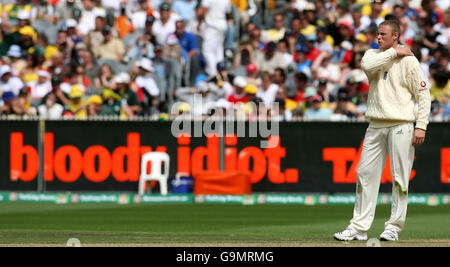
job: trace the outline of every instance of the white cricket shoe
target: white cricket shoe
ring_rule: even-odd
[[[387,229],[389,230],[384,230],[384,232],[380,234],[380,240],[383,241],[398,241],[398,233],[394,231]]]
[[[368,239],[367,234],[368,233],[361,233],[348,227],[344,231],[335,233],[334,236],[335,239],[341,241],[346,241],[359,240],[361,241],[366,240]]]

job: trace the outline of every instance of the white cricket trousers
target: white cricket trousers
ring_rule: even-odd
[[[204,35],[203,44],[203,54],[205,58],[206,62],[206,71],[209,76],[213,76],[217,74],[217,63],[218,63],[224,60],[224,49],[225,31],[221,31],[209,26],[204,30],[203,37]]]
[[[391,213],[390,218],[385,224],[385,230],[389,229],[398,233],[403,229],[406,217],[408,200],[408,185],[414,158],[414,148],[412,144],[414,129],[413,123],[404,123],[393,127],[383,128],[373,128],[369,127],[366,132],[359,164],[357,170],[357,177],[356,196],[353,217],[350,223],[349,227],[360,232],[367,232],[370,228],[373,221],[377,202],[381,177],[388,155],[390,158],[390,164],[393,180]]]

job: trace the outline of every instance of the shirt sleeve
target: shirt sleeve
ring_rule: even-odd
[[[409,89],[414,96],[418,105],[418,115],[416,121],[416,127],[421,129],[426,130],[429,122],[429,118],[431,106],[431,99],[429,87],[426,81],[425,76],[418,61],[415,57],[408,57],[407,65],[408,69],[408,74],[407,78],[409,83]]]
[[[367,76],[371,76],[376,73],[376,71],[393,59],[397,57],[397,54],[394,48],[390,48],[385,51],[377,53],[376,54],[376,50],[372,49],[367,51],[364,55],[361,61],[361,67],[363,70],[367,75]]]

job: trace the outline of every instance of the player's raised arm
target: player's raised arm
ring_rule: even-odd
[[[361,67],[365,73],[369,76],[369,75],[373,75],[376,71],[389,62],[397,57],[397,52],[394,48],[390,48],[385,51],[379,52],[378,50],[372,49],[368,50],[364,55],[361,61]]]

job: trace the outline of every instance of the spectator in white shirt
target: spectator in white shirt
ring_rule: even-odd
[[[60,104],[56,103],[56,96],[54,93],[50,93],[46,96],[45,103],[38,106],[38,112],[39,116],[40,116],[47,119],[57,119],[62,117],[62,114],[64,110],[64,107]]]
[[[156,38],[157,42],[161,45],[165,44],[167,39],[168,35],[175,32],[176,28],[176,22],[180,17],[176,14],[172,13],[170,4],[163,2],[159,8],[159,18],[154,22],[152,27],[152,31]]]
[[[275,99],[278,89],[278,85],[272,83],[272,77],[270,73],[268,72],[264,72],[261,74],[262,84],[261,89],[257,92],[256,96],[262,99],[266,107],[271,107],[272,103],[276,100]]]
[[[31,91],[31,97],[32,103],[40,103],[43,98],[49,93],[52,91],[52,87],[50,79],[50,73],[46,70],[40,70],[37,72],[38,76],[38,80],[30,83],[27,85],[30,87]]]
[[[0,67],[0,94],[4,94],[6,92],[12,92],[17,97],[20,91],[24,86],[23,82],[17,77],[13,76],[11,70],[10,66],[6,65],[4,65]],[[0,107],[4,106],[3,105],[3,101],[1,99],[0,101]]]

